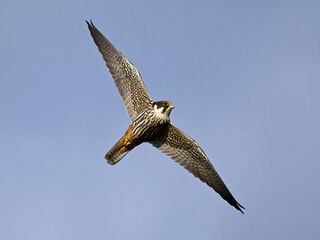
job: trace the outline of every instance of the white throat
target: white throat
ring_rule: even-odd
[[[171,109],[169,110],[170,109],[165,109],[167,110],[163,112],[164,108],[163,107],[159,108],[158,109],[156,104],[154,107],[155,116],[161,119],[162,120],[169,121],[169,115],[171,111]]]

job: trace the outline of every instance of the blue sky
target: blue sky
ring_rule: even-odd
[[[320,1],[314,1],[55,1],[32,1],[7,1],[0,4],[1,27],[0,84],[0,149],[1,166],[0,171],[0,239],[8,239],[236,239],[318,239],[320,235],[319,151],[320,91]],[[211,189],[149,144],[143,144],[129,154],[115,166],[108,166],[103,156],[123,134],[130,123],[118,93],[84,22],[90,19],[139,70],[150,93],[154,100],[169,100],[176,106],[171,115],[171,121],[199,143],[237,200],[246,207],[245,216],[238,212]]]

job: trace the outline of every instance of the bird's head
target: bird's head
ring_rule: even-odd
[[[162,119],[169,120],[169,116],[171,112],[171,111],[174,107],[174,106],[171,102],[165,101],[158,101],[153,103],[153,108],[156,115],[157,116]]]

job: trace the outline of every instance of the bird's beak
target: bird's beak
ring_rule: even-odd
[[[169,106],[171,108],[169,109],[174,109],[175,107],[171,102]]]

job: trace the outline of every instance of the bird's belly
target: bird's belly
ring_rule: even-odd
[[[133,129],[133,134],[139,138],[143,139],[143,141],[147,141],[151,138],[160,130],[161,126],[160,124],[155,124],[157,125],[152,125],[138,126]]]

